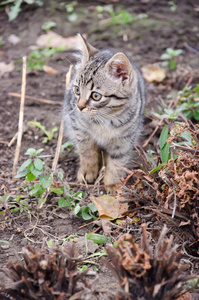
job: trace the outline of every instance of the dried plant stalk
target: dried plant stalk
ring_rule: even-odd
[[[16,170],[18,162],[21,145],[22,136],[23,130],[23,126],[24,108],[25,100],[26,82],[26,56],[24,56],[23,59],[23,64],[22,79],[21,96],[20,109],[18,127],[17,144],[15,154],[12,173],[13,177],[16,175]]]
[[[167,229],[165,225],[160,235],[158,242],[153,252],[147,237],[146,224],[142,224],[142,231],[143,233],[141,247],[137,244],[135,242],[131,234],[123,234],[118,241],[117,249],[109,245],[106,248],[109,257],[111,261],[111,263],[104,259],[103,260],[107,266],[117,277],[122,288],[123,288],[123,292],[119,292],[116,296],[117,300],[167,300],[177,299],[184,290],[184,284],[188,279],[199,278],[197,275],[185,275],[184,272],[188,267],[187,265],[181,265],[179,264],[183,254],[182,251],[176,251],[178,247],[177,245],[172,246],[173,238],[172,234],[170,238],[166,238]]]

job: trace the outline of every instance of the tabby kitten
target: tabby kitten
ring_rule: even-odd
[[[81,53],[81,59],[75,67],[72,76],[70,84],[66,91],[63,112],[67,131],[75,143],[79,154],[80,162],[80,167],[78,173],[78,181],[82,182],[84,177],[88,183],[92,182],[97,178],[100,165],[101,153],[103,149],[105,160],[105,169],[104,182],[107,192],[115,192],[115,186],[126,173],[116,164],[126,167],[131,160],[133,147],[139,137],[142,125],[142,116],[145,100],[145,93],[143,80],[139,72],[124,53],[114,53],[108,50],[98,50],[92,46],[80,35]]]

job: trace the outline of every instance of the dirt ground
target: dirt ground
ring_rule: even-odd
[[[20,182],[12,180],[12,171],[16,142],[9,148],[8,144],[16,133],[18,124],[20,99],[9,95],[9,93],[21,93],[21,78],[22,64],[20,60],[24,55],[28,56],[31,52],[30,46],[35,45],[37,38],[45,32],[40,28],[45,21],[54,21],[57,25],[53,30],[64,37],[74,36],[79,32],[86,34],[90,43],[94,46],[101,49],[108,48],[125,52],[135,63],[139,68],[161,61],[160,57],[167,48],[182,49],[184,53],[179,56],[176,69],[168,72],[163,82],[157,83],[146,83],[147,89],[147,102],[145,110],[145,125],[141,144],[152,132],[154,128],[148,126],[150,120],[148,116],[151,111],[157,112],[164,106],[164,102],[168,103],[167,95],[182,89],[191,78],[193,85],[199,83],[199,56],[191,47],[199,48],[199,17],[197,1],[176,0],[177,7],[176,11],[171,10],[167,1],[150,0],[146,1],[75,1],[74,11],[78,14],[78,18],[74,23],[68,20],[66,11],[61,5],[61,1],[45,1],[42,7],[23,5],[20,13],[14,21],[9,22],[4,7],[0,7],[0,36],[3,43],[0,48],[0,61],[6,63],[15,62],[15,69],[10,73],[6,73],[0,77],[0,195],[6,194],[17,195]],[[84,234],[92,231],[92,227],[78,228],[85,223],[82,219],[77,219],[70,211],[58,207],[56,198],[49,198],[42,211],[37,210],[35,201],[30,202],[31,214],[24,212],[5,219],[2,214],[0,221],[0,240],[10,241],[10,246],[6,247],[2,242],[0,246],[0,267],[5,266],[10,259],[14,260],[14,252],[21,252],[22,247],[30,242],[39,248],[44,240],[65,238],[72,234],[77,233],[79,238],[79,247],[84,248]],[[58,75],[53,75],[39,70],[27,70],[26,95],[55,101],[58,105],[45,104],[32,100],[26,99],[24,117],[24,130],[20,152],[19,165],[25,160],[24,154],[28,148],[44,149],[44,154],[55,154],[57,135],[47,144],[42,143],[43,136],[40,130],[27,124],[28,121],[38,121],[48,129],[60,125],[61,106],[58,102],[63,101],[65,84],[65,75],[69,68],[70,63],[75,61],[70,50],[57,53],[49,59],[48,65],[58,70]],[[108,5],[128,11],[134,15],[147,14],[148,18],[141,18],[130,23],[121,25],[105,24],[101,21],[110,17],[109,13],[105,11],[100,19],[96,10],[97,5]],[[71,182],[76,182],[76,171],[78,164],[78,157],[66,150],[64,155],[62,154],[58,167],[64,172],[64,180]],[[104,288],[108,287],[115,291],[116,281],[104,266],[100,266],[98,285]],[[151,149],[156,150],[160,131],[158,131],[150,144]],[[13,45],[8,39],[12,33],[21,39],[17,44]],[[8,281],[6,277],[0,271],[0,287],[3,288]],[[94,253],[99,248],[91,243],[89,247],[90,253]],[[198,273],[198,263],[192,261],[195,273]],[[52,164],[52,158],[48,158],[47,163],[50,168]],[[93,190],[85,191],[88,199]],[[135,231],[139,229],[139,225],[133,225]],[[79,186],[71,189],[80,190]],[[158,223],[159,229],[163,225]],[[199,299],[197,294],[194,299]]]

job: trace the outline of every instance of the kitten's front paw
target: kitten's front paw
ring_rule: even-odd
[[[109,194],[116,194],[116,184],[114,178],[113,179],[111,174],[105,174],[104,180],[105,188],[106,192]]]
[[[84,182],[84,178],[85,179],[87,183],[91,183],[95,181],[94,180],[97,178],[98,172],[98,168],[96,165],[96,167],[91,168],[87,170],[85,170],[81,168],[79,170],[77,176],[78,181],[80,182]]]

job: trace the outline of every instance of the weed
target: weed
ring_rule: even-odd
[[[65,142],[61,147],[61,152],[62,152],[66,149],[67,149],[71,150],[73,146],[73,142],[69,141]]]
[[[173,1],[169,1],[168,4],[170,8],[170,9],[172,12],[176,11],[178,7],[176,3]]]
[[[174,70],[176,67],[176,63],[175,58],[177,57],[183,52],[182,49],[177,49],[175,50],[171,48],[167,48],[165,53],[162,54],[160,58],[165,61],[162,64],[163,67],[169,67],[170,70]]]
[[[47,31],[51,29],[52,28],[56,27],[57,23],[56,25],[56,22],[52,21],[47,21],[49,22],[44,22],[41,27],[43,30]]]
[[[41,71],[43,70],[43,66],[48,64],[49,58],[56,54],[56,53],[61,52],[65,50],[65,48],[60,46],[60,47],[55,48],[51,48],[45,47],[44,48],[40,47],[36,47],[29,55],[27,61],[27,65],[28,69]]]
[[[20,200],[21,196],[14,202],[19,201],[19,208],[21,212],[25,209],[28,210],[27,199],[32,197],[40,203],[44,201],[44,198],[48,190],[58,196],[58,203],[59,207],[66,207],[71,210],[73,210],[74,216],[81,217],[85,220],[96,219],[97,211],[96,206],[92,203],[87,204],[84,200],[85,196],[83,192],[79,191],[74,194],[70,189],[69,185],[63,183],[63,175],[60,171],[53,175],[51,170],[45,167],[45,162],[41,159],[51,156],[49,155],[40,155],[43,149],[36,150],[33,148],[31,148],[26,151],[25,155],[30,157],[21,165],[15,178],[25,178],[26,183],[20,186],[20,188],[26,195],[25,200]],[[62,186],[60,183],[54,183],[54,178],[62,182]],[[4,201],[8,201],[7,197]]]
[[[43,140],[42,142],[44,143],[48,143],[47,142],[52,140],[54,135],[54,132],[55,134],[58,130],[58,127],[54,127],[50,130],[48,130],[50,131],[46,130],[45,126],[43,126],[40,122],[30,121],[29,120],[28,124],[33,125],[37,127],[43,131],[43,132],[46,136]]]
[[[31,5],[33,4],[38,6],[42,6],[43,5],[43,1],[39,0],[5,0],[7,1],[3,1],[0,5],[1,6],[9,4],[12,4],[8,13],[9,19],[9,21],[12,21],[17,18],[17,17],[21,10],[21,5],[24,3],[28,4],[26,5]]]
[[[111,19],[110,23],[116,25],[121,25],[130,23],[134,21],[135,20],[133,16],[127,11],[123,10],[119,10],[115,13],[112,11],[108,12],[110,13]]]
[[[197,121],[199,120],[199,84],[197,84],[195,88],[192,88],[192,86],[188,86],[178,93],[179,99],[178,104],[182,104],[180,106],[180,108],[185,116],[190,119],[193,118]]]

